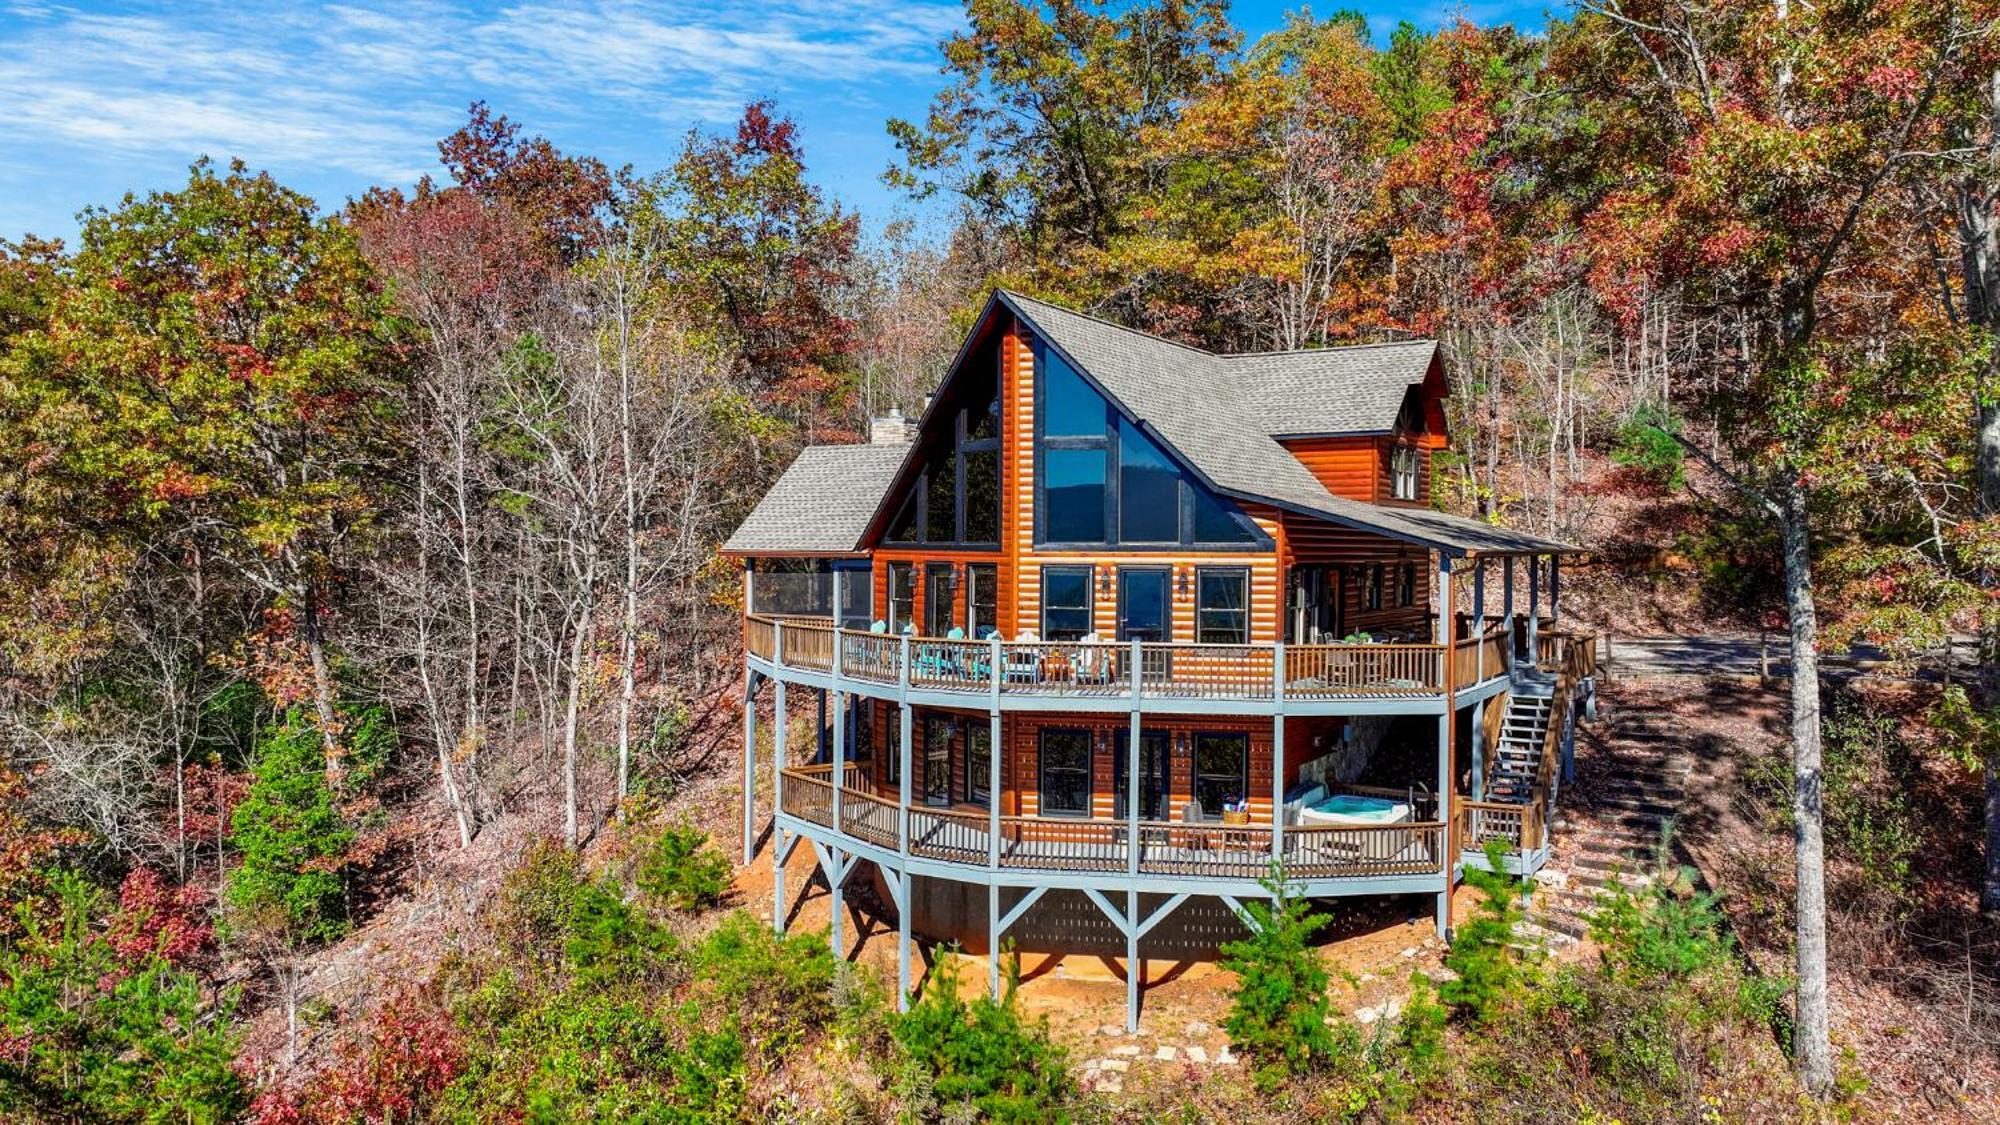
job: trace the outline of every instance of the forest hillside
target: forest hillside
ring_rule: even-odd
[[[475,102],[419,184],[318,201],[219,152],[171,189],[85,204],[76,238],[0,241],[0,1117],[51,1122],[1374,1120],[1450,1121],[2000,1120],[2000,313],[2000,12],[1991,3],[1586,0],[1534,32],[1468,22],[1375,35],[1357,14],[1298,15],[1249,40],[1219,0],[966,0],[964,28],[939,45],[943,90],[922,120],[891,120],[888,183],[943,221],[890,222],[836,205],[813,179],[815,143],[772,101],[750,101],[733,129],[679,136],[656,168],[613,168]],[[989,1000],[980,964],[930,949],[920,1000],[898,1013],[886,941],[829,950],[826,905],[795,858],[799,921],[773,936],[769,853],[741,868],[742,581],[718,547],[803,446],[863,441],[873,415],[920,409],[992,288],[1003,286],[1220,353],[1436,337],[1444,352],[1453,450],[1431,463],[1437,508],[1586,546],[1565,607],[1612,655],[1563,816],[1580,838],[1617,812],[1607,789],[1639,757],[1686,771],[1656,857],[1577,908],[1576,940],[1545,944],[1549,892],[1475,872],[1450,949],[1399,919],[1326,918],[1277,883],[1257,934],[1159,995],[1144,1036],[1124,1035],[1115,980],[1045,976]],[[1761,678],[1619,669],[1621,639],[1762,635],[1777,657]]]

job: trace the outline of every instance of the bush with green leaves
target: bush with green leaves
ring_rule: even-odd
[[[636,878],[637,885],[651,898],[669,908],[684,911],[709,910],[719,905],[732,884],[733,867],[728,858],[711,845],[707,834],[688,824],[665,827],[642,856]]]
[[[234,1120],[248,1101],[234,1066],[235,1035],[229,1024],[230,998],[212,1007],[198,976],[174,964],[158,950],[118,942],[119,918],[110,917],[105,895],[77,872],[57,872],[49,880],[55,901],[48,910],[20,909],[23,932],[0,945],[0,1116],[56,1121],[220,1123]]]
[[[1685,453],[1676,436],[1680,430],[1680,423],[1665,408],[1653,403],[1641,405],[1619,431],[1611,456],[1615,463],[1632,469],[1656,485],[1667,488],[1677,488],[1683,483]]]
[[[1458,1014],[1474,1021],[1485,1021],[1504,1008],[1517,1004],[1531,981],[1531,971],[1515,947],[1514,931],[1524,915],[1520,903],[1525,881],[1504,873],[1504,849],[1500,841],[1488,841],[1484,852],[1490,871],[1467,866],[1464,880],[1478,891],[1481,898],[1473,916],[1457,929],[1444,962],[1454,975],[1439,987],[1440,998]]]
[[[824,931],[777,935],[765,921],[739,910],[730,914],[688,952],[689,971],[696,989],[712,1001],[715,1009],[733,1012],[747,1040],[773,1050],[828,1025],[833,1017],[832,998],[836,972],[835,959]]]
[[[746,1089],[741,1041],[732,1029],[708,1030],[706,1013],[631,993],[570,986],[511,1007],[515,1014],[503,1023],[476,1028],[480,1048],[469,1053],[466,1070],[437,1099],[432,1118],[450,1122],[517,1120],[549,1123],[587,1120],[692,1123],[743,1118]]]
[[[1268,1087],[1324,1066],[1341,1047],[1327,1021],[1332,1011],[1328,968],[1312,939],[1330,920],[1314,911],[1277,869],[1261,882],[1273,897],[1271,902],[1252,901],[1243,907],[1250,935],[1222,946],[1222,966],[1237,975],[1231,1009],[1223,1023],[1236,1050],[1254,1062],[1259,1083]]]
[[[939,962],[917,1003],[907,1012],[893,1018],[891,1033],[899,1055],[895,1085],[907,1119],[918,1121],[979,1119],[1000,1122],[1044,1122],[1072,1120],[1077,1092],[1065,1051],[1050,1038],[1045,1021],[1029,1022],[1021,1015],[1012,983],[999,1002],[982,993],[967,1001],[961,997],[958,971],[950,959]]]
[[[255,928],[269,930],[291,943],[338,939],[349,927],[346,853],[356,836],[337,804],[325,776],[326,756],[318,729],[302,708],[293,708],[278,727],[259,740],[249,790],[231,815],[232,843],[240,854],[240,865],[228,875],[227,900]]]

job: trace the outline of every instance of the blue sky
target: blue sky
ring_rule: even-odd
[[[771,3],[519,0],[501,5],[383,0],[312,4],[247,0],[161,4],[0,2],[0,235],[73,236],[78,209],[181,181],[195,156],[239,157],[334,207],[371,184],[408,184],[436,166],[435,140],[462,124],[467,104],[477,98],[568,150],[651,171],[669,162],[687,129],[728,127],[747,100],[768,95],[800,123],[811,176],[875,225],[910,208],[877,179],[893,152],[881,126],[888,116],[918,117],[939,84],[937,42],[963,24],[959,4],[940,0],[777,0]],[[1481,23],[1542,24],[1545,3],[1349,3],[1369,14],[1380,35],[1401,18],[1429,28],[1460,14]],[[1236,5],[1235,20],[1252,36],[1276,26],[1295,4],[1250,0]]]

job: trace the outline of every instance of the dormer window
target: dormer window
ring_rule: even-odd
[[[1418,496],[1418,487],[1420,467],[1420,457],[1416,447],[1407,445],[1396,445],[1391,452],[1391,495],[1396,500],[1416,500]]]

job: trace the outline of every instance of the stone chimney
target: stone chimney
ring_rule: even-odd
[[[910,441],[909,427],[899,408],[892,405],[887,414],[874,417],[871,423],[870,443],[877,445],[897,445],[906,444]]]

